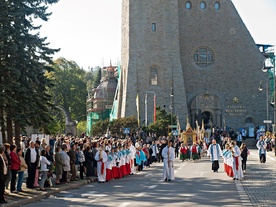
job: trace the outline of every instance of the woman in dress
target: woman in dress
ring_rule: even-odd
[[[56,181],[56,185],[60,185],[60,181],[62,177],[63,171],[63,165],[64,165],[63,161],[61,157],[60,151],[60,147],[57,146],[55,149],[55,167]]]
[[[68,183],[68,174],[70,170],[70,158],[67,153],[67,145],[65,144],[63,144],[61,148],[63,150],[59,153],[61,154],[62,162],[64,163],[63,167],[62,182],[64,183]]]

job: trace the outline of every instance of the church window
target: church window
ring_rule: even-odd
[[[204,68],[210,66],[214,61],[214,57],[213,53],[209,48],[205,47],[202,47],[198,48],[194,54],[194,60],[197,65]]]
[[[202,1],[200,4],[200,8],[203,10],[206,9],[207,5],[206,2]]]
[[[158,70],[156,68],[152,68],[151,71],[151,85],[157,85],[158,83]]]
[[[219,10],[220,8],[220,3],[219,2],[215,2],[214,6],[215,10]]]
[[[187,2],[186,3],[186,9],[190,10],[192,6],[191,2],[189,1]]]
[[[155,32],[156,32],[156,23],[152,23],[152,31]]]

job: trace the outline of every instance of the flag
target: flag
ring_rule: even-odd
[[[154,123],[156,123],[156,95],[154,95]]]
[[[139,104],[139,96],[137,93],[136,100],[137,114],[138,128],[140,125],[140,117]]]

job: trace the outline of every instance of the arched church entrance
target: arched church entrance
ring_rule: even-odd
[[[190,110],[191,122],[192,127],[196,127],[196,122],[197,120],[200,126],[204,122],[204,126],[208,128],[215,127],[213,126],[220,127],[222,126],[222,104],[220,99],[217,95],[207,93],[203,94],[198,94],[192,101]]]

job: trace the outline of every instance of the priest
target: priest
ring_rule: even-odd
[[[175,179],[174,175],[174,171],[173,164],[175,157],[175,151],[173,147],[172,146],[173,141],[171,139],[168,143],[168,145],[162,150],[163,164],[164,162],[163,173],[163,177],[164,181],[170,181]]]
[[[209,146],[207,155],[210,157],[210,161],[212,162],[212,168],[213,172],[218,172],[219,166],[219,160],[222,155],[222,153],[221,148],[219,144],[217,144],[215,139],[213,139],[212,142],[213,143]]]

